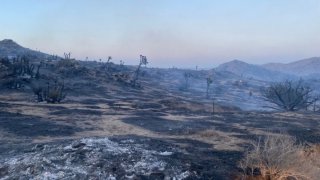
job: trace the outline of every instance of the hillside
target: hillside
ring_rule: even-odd
[[[262,78],[276,77],[268,69],[238,61],[233,61],[220,66],[217,70],[194,70],[171,68],[167,69],[131,66],[109,62],[81,61],[68,58],[55,60],[41,59],[27,55],[10,62],[7,58],[0,58],[0,179],[75,179],[213,179],[229,180],[239,176],[239,163],[252,140],[260,139],[270,134],[270,128],[276,134],[285,130],[289,135],[309,144],[320,142],[319,129],[320,114],[299,112],[291,113],[270,111],[270,105],[261,96],[261,87],[268,87],[269,82],[248,78],[250,74]],[[23,50],[22,46],[7,41],[6,46],[10,49]],[[208,88],[207,77],[212,77],[212,84]]]
[[[239,60],[234,60],[220,65],[214,70],[221,72],[226,71],[245,78],[251,78],[259,80],[270,81],[278,81],[290,78],[293,78],[289,75],[281,72],[270,70],[267,69],[258,65],[249,64]]]
[[[314,77],[319,77],[320,73],[319,71],[320,67],[320,57],[313,57],[311,58],[305,59],[297,61],[290,63],[285,64],[281,63],[270,63],[263,65],[263,67],[270,70],[282,72],[295,75],[297,76]]]
[[[12,40],[10,39],[5,39],[1,41],[0,42],[0,57],[14,57],[28,54],[29,55],[34,57],[43,58],[48,57],[49,55],[44,53],[32,50],[24,47],[18,44]]]

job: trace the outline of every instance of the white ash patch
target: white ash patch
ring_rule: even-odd
[[[190,176],[192,174],[188,171],[184,171],[186,172],[183,172],[172,179],[177,180],[181,180],[186,178]]]
[[[173,152],[165,151],[163,152],[159,152],[159,155],[166,156],[170,156],[174,153]]]
[[[81,142],[86,144],[85,148],[87,148],[87,149],[99,147],[100,148],[104,150],[102,151],[106,151],[111,152],[115,154],[128,153],[129,151],[129,149],[125,147],[121,147],[118,143],[112,141],[107,138],[96,139],[88,138],[84,138],[86,139],[82,139]]]
[[[150,174],[155,171],[162,171],[165,169],[166,165],[166,164],[164,161],[158,160],[155,156],[151,155],[155,152],[149,151],[143,151],[143,153],[142,157],[139,161],[135,162],[132,164],[126,164],[122,163],[122,168],[123,166],[127,173],[141,172],[144,174]]]
[[[170,156],[174,152],[166,151],[159,151],[146,149],[149,145],[142,143],[137,143],[133,140],[129,139],[120,141],[120,144],[107,138],[84,138],[84,139],[73,141],[69,143],[65,142],[60,144],[40,145],[36,145],[31,151],[24,153],[18,153],[9,157],[0,157],[0,169],[6,170],[0,178],[1,180],[14,179],[18,179],[22,176],[22,179],[93,179],[120,179],[132,177],[134,179],[135,175],[141,175],[148,176],[155,172],[160,172],[171,178],[181,179],[185,178],[182,171],[179,167],[171,166],[164,160],[160,157]],[[112,169],[116,169],[115,173]]]

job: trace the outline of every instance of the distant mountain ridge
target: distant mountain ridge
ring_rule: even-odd
[[[234,60],[220,65],[214,70],[219,71],[226,71],[243,77],[257,79],[257,80],[278,81],[280,80],[293,78],[291,75],[276,71],[270,70],[258,65],[249,64],[245,62],[238,60]]]
[[[320,75],[320,57],[314,57],[306,59],[305,59],[286,64],[282,63],[270,63],[263,65],[262,66],[267,69],[270,70],[283,72],[288,74],[292,74],[303,77],[309,77],[318,76],[319,79]]]
[[[214,70],[221,72],[227,72],[239,76],[260,80],[273,81],[277,81],[287,79],[295,79],[300,77],[305,78],[315,78],[320,79],[320,57],[313,57],[311,58],[305,59],[286,64],[282,63],[270,63],[262,65],[256,65],[247,63],[239,60],[234,60],[220,65]],[[18,44],[10,39],[5,39],[0,42],[0,57],[15,57],[27,54],[39,58],[46,58],[50,57],[50,55],[37,51],[26,48]]]
[[[33,50],[23,47],[12,40],[10,39],[3,39],[5,40],[0,41],[0,57],[15,57],[27,54],[30,55],[40,58],[44,58],[49,56],[50,55],[37,51]]]
[[[285,64],[286,63],[270,63],[262,65],[255,65],[251,64],[238,60],[234,60],[220,65],[215,69],[218,71],[226,71],[235,74],[239,76],[249,77],[260,80],[276,81],[280,80],[289,79],[295,79],[300,78],[308,79],[312,78],[316,79],[320,79],[320,57],[314,57],[305,59]]]

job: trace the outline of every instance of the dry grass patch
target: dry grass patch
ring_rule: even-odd
[[[243,170],[243,175],[241,179],[252,179],[275,180],[285,180],[289,179],[298,180],[298,179],[305,180],[315,180],[320,177],[320,168],[319,164],[320,153],[320,149],[319,145],[315,146],[307,147],[297,143],[294,137],[286,135],[280,134],[282,135],[269,135],[263,140],[260,139],[259,141],[253,143],[253,149],[247,152],[243,160],[238,164]]]
[[[216,131],[212,130],[204,130],[203,132],[202,130],[199,134],[199,136],[203,138],[214,137],[219,137],[220,136]]]

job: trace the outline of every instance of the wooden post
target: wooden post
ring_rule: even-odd
[[[215,104],[213,99],[212,104],[212,119],[214,119],[215,111]]]

